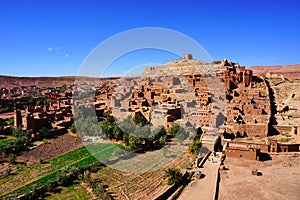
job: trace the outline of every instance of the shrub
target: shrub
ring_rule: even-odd
[[[168,180],[168,185],[170,185],[178,183],[182,180],[183,175],[182,174],[178,168],[167,168],[169,169],[165,170],[165,177],[169,178],[168,179],[167,182]]]
[[[189,153],[194,154],[198,154],[200,150],[201,146],[201,143],[198,139],[197,141],[193,141],[190,145],[188,149]]]

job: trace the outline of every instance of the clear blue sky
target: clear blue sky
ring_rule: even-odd
[[[76,75],[81,64],[91,50],[101,42],[114,34],[130,29],[141,27],[162,27],[172,29],[183,33],[193,38],[204,47],[214,60],[219,60],[225,58],[247,66],[258,65],[276,65],[300,63],[300,3],[296,0],[259,0],[229,0],[225,1],[203,0],[191,1],[187,0],[131,1],[122,0],[92,1],[75,0],[71,1],[25,0],[0,0],[0,74],[24,76],[37,76]],[[129,64],[137,65],[142,63],[135,63],[133,55],[128,57],[131,59],[123,59],[114,73],[118,73],[128,70]],[[173,56],[155,56],[148,60],[146,55],[144,63],[164,63]]]

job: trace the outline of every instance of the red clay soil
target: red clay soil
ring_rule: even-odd
[[[58,156],[63,154],[67,152],[78,148],[82,146],[83,146],[83,144],[79,138],[74,137],[69,134],[65,134],[53,139],[49,139],[44,143],[31,150],[22,153],[22,155],[18,156],[17,155],[16,161],[19,162],[26,162],[28,166],[30,166],[35,165],[38,161],[40,159],[43,161],[47,161]]]

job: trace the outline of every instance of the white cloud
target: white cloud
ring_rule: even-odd
[[[52,51],[54,49],[50,47],[46,49],[49,51]]]
[[[69,54],[65,54],[64,57],[67,58],[69,57]]]

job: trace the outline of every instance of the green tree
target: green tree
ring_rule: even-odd
[[[39,132],[39,136],[43,139],[44,138],[49,138],[50,135],[48,129],[44,127],[43,127],[39,130],[38,134]]]
[[[142,125],[143,126],[147,124],[147,119],[141,114],[136,114],[133,119],[134,123],[138,125]]]
[[[123,137],[123,142],[125,146],[128,146],[129,144],[129,135],[128,134],[124,134]]]
[[[70,127],[70,129],[72,133],[76,133],[77,131],[75,124],[74,122]]]
[[[170,132],[171,136],[175,137],[175,136],[177,133],[180,127],[179,125],[175,124],[170,128]]]
[[[108,194],[104,187],[99,183],[97,183],[93,189],[94,190],[92,190],[94,194],[97,198],[97,199],[102,200],[108,200],[110,199]]]
[[[83,117],[77,118],[79,119],[75,121],[75,125],[77,132],[83,135],[93,136],[98,135],[99,135],[100,132],[101,134],[101,130],[98,124],[97,118],[92,116],[89,116],[85,118]]]
[[[61,185],[66,185],[68,183],[68,179],[67,174],[64,170],[60,172],[57,174],[57,175],[56,179],[58,184]]]
[[[110,122],[111,121],[106,120],[105,121],[101,121],[99,124],[102,131],[107,138],[112,139],[114,138],[114,128],[115,124]]]
[[[12,126],[8,126],[10,127],[5,127],[7,128],[3,129],[2,130],[3,135],[12,135],[13,133],[14,128]]]
[[[12,130],[14,131],[12,132],[13,136],[17,137],[16,138],[20,137],[24,135],[24,133],[21,128],[22,127],[18,127]]]
[[[125,119],[118,123],[118,124],[120,128],[121,129],[126,133],[130,134],[134,132],[136,128],[136,126],[133,122],[130,116],[127,116]]]
[[[129,136],[129,146],[132,151],[137,152],[141,150],[142,150],[143,141],[139,138],[133,136]]]
[[[149,126],[143,126],[137,125],[133,133],[131,134],[139,138],[144,139],[150,137],[151,133],[151,130]]]
[[[166,132],[163,126],[161,126],[159,127],[154,130],[152,136],[154,133],[154,140],[159,140],[161,137],[166,136]]]
[[[175,184],[180,182],[182,180],[183,176],[179,169],[177,168],[167,168],[169,169],[165,170],[165,177],[169,178],[168,179],[167,181],[169,185]]]
[[[167,141],[167,137],[166,136],[162,136],[159,140],[159,144],[162,146],[164,146],[165,145]]]
[[[110,113],[106,112],[104,112],[103,115],[104,118],[108,118],[111,117]]]
[[[113,129],[114,135],[114,136],[116,139],[117,140],[122,140],[124,135],[124,131],[123,133],[122,129],[119,128],[119,126],[115,125]]]
[[[201,146],[201,142],[199,140],[195,140],[190,144],[188,149],[189,153],[194,154],[198,154],[200,150]]]
[[[178,141],[182,141],[188,138],[189,136],[189,135],[185,128],[179,126],[179,127],[176,133],[175,132],[175,137]]]
[[[21,151],[22,151],[26,150],[28,145],[29,145],[29,141],[27,137],[26,136],[22,136],[16,139],[17,140],[12,141],[12,145],[14,150],[13,152],[18,153]]]

